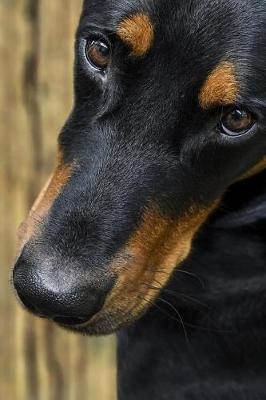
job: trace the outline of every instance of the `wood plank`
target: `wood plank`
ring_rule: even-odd
[[[57,135],[71,108],[72,102],[72,72],[74,33],[80,12],[81,0],[1,0],[0,5],[0,63],[1,75],[0,110],[0,212],[3,217],[0,226],[0,256],[1,272],[0,305],[1,319],[6,322],[0,324],[0,398],[16,400],[75,400],[96,399],[115,400],[115,348],[113,338],[97,339],[89,339],[68,334],[46,321],[39,320],[25,313],[16,303],[8,282],[9,278],[9,271],[14,255],[15,232],[19,223],[23,220],[33,201],[52,168],[54,163]]]

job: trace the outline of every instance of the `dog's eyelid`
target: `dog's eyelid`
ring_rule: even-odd
[[[235,109],[243,109],[250,112],[255,118],[259,119],[263,117],[263,113],[262,112],[257,105],[258,104],[251,103],[253,102],[242,99],[244,100],[239,99],[236,103],[229,104],[216,107],[215,109],[220,115],[225,112],[228,111]],[[214,111],[214,109],[211,110]],[[266,108],[266,103],[265,106]]]
[[[87,25],[80,26],[77,31],[76,34],[76,38],[79,39],[79,38],[83,39],[89,37],[96,36],[100,38],[107,39],[114,37],[115,35],[114,31],[101,26],[96,24],[85,24]]]
[[[258,120],[263,119],[264,117],[266,106],[266,104],[262,105],[252,101],[252,100],[241,99],[241,101],[239,101],[234,105],[235,109],[237,107],[242,108],[249,111],[249,112],[253,114],[254,118],[255,118]]]

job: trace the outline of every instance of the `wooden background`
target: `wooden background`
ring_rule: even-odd
[[[36,195],[52,169],[54,162],[57,134],[71,108],[72,96],[72,73],[74,32],[80,12],[81,0],[0,0],[0,219],[0,400],[115,400],[115,347],[113,338],[97,339],[84,338],[66,333],[51,324],[32,317],[18,307],[9,284],[10,269],[14,255],[15,234],[17,227],[27,213]]]

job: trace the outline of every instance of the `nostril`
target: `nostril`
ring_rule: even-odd
[[[53,321],[61,325],[73,326],[77,325],[81,325],[89,321],[90,318],[88,316],[78,317],[72,318],[74,317],[61,316],[57,316],[53,318]]]

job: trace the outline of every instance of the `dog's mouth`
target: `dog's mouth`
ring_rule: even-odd
[[[112,333],[125,326],[130,324],[140,317],[148,308],[152,306],[171,276],[175,268],[185,260],[190,252],[192,241],[199,228],[213,210],[215,206],[199,210],[192,207],[183,218],[179,219],[178,223],[166,218],[158,217],[158,212],[153,209],[145,214],[142,224],[122,251],[115,257],[110,268],[111,273],[116,276],[116,283],[109,293],[101,310],[85,323],[70,327],[60,323],[60,325],[85,334],[107,334]]]
[[[152,304],[151,302],[147,302],[146,306],[139,309],[139,304],[137,303],[131,306],[131,308],[122,310],[123,306],[118,310],[113,308],[104,308],[89,321],[85,323],[82,323],[74,325],[69,325],[68,321],[64,322],[65,321],[59,321],[53,320],[56,324],[65,329],[70,331],[86,335],[107,335],[112,334],[116,332],[120,329],[130,325],[137,319],[141,317],[145,312]],[[123,299],[121,299],[121,303],[123,303]]]
[[[77,270],[72,266],[62,270],[56,267],[56,261],[50,256],[35,255],[33,263],[22,254],[14,269],[14,284],[20,298],[29,310],[40,317],[45,316],[66,329],[85,334],[101,335],[113,333],[121,328],[130,324],[140,317],[147,309],[153,305],[161,290],[165,287],[173,272],[187,257],[190,252],[193,239],[196,233],[217,205],[215,201],[211,206],[207,207],[192,206],[178,218],[171,217],[161,211],[159,207],[153,205],[146,209],[139,225],[122,249],[115,254],[102,273],[92,268],[86,277],[83,271],[77,274]],[[36,263],[42,264],[42,268],[35,268]],[[35,252],[31,249],[31,256]]]
[[[69,324],[69,320],[63,321],[64,320],[53,319],[53,321],[65,329],[83,334],[92,335],[105,335],[114,333],[120,329],[120,328],[128,326],[141,317],[153,304],[163,287],[163,282],[167,281],[166,272],[154,269],[154,271],[149,271],[150,277],[154,279],[149,283],[144,281],[148,274],[144,274],[143,278],[143,282],[139,281],[139,288],[133,288],[133,281],[119,280],[116,286],[111,292],[107,298],[105,303],[102,309],[88,321],[84,322],[79,322],[78,319],[76,324]],[[161,278],[161,282],[157,280]]]

